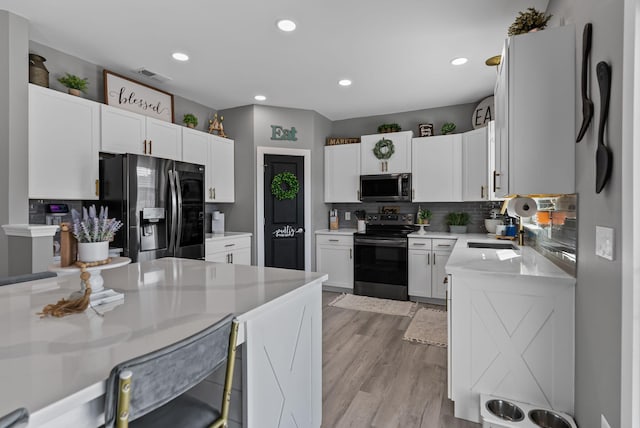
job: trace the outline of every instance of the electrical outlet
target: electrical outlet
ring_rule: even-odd
[[[601,414],[601,428],[611,428],[611,427],[603,414]]]
[[[596,226],[595,252],[597,256],[599,256],[608,260],[614,260],[614,229],[608,227]]]
[[[345,211],[344,216],[345,221],[350,221],[351,219],[351,212],[347,211]]]

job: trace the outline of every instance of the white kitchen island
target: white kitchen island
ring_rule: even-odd
[[[214,323],[229,313],[235,314],[241,322],[238,343],[242,344],[243,394],[231,398],[243,402],[243,426],[248,427],[279,427],[292,426],[321,427],[321,284],[328,276],[318,273],[217,263],[172,258],[149,261],[103,272],[105,286],[125,293],[124,301],[97,307],[103,317],[90,308],[83,313],[60,318],[41,318],[36,314],[44,306],[68,295],[79,288],[79,278],[66,276],[0,287],[0,416],[20,407],[26,407],[31,414],[29,427],[95,427],[102,425],[105,382],[112,367],[121,362],[176,342]]]

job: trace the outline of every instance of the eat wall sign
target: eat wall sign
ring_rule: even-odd
[[[271,125],[272,132],[271,136],[271,140],[282,141],[297,141],[296,135],[297,131],[295,127],[291,127],[291,129],[286,129],[281,126],[277,125]]]

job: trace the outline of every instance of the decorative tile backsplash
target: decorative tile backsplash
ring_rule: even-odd
[[[405,202],[391,203],[335,203],[331,205],[331,209],[337,209],[339,216],[339,224],[340,228],[357,228],[357,220],[354,213],[357,210],[363,210],[368,214],[379,213],[383,206],[391,206],[398,207],[400,213],[411,213],[416,215],[419,208],[428,209],[432,212],[432,216],[428,230],[434,232],[448,232],[448,227],[445,220],[446,216],[449,212],[459,212],[463,211],[470,214],[471,220],[466,231],[470,233],[487,233],[484,224],[484,219],[489,217],[490,210],[494,208],[500,208],[501,202],[461,202],[411,203]],[[351,221],[345,220],[345,212],[351,212]],[[327,229],[328,227],[328,212],[327,214]]]

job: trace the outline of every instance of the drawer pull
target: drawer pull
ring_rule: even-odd
[[[423,243],[414,243],[411,245],[418,246],[424,246],[427,244]]]
[[[231,244],[225,244],[225,247],[229,247],[234,246],[236,245],[233,243],[229,243]]]
[[[339,242],[339,239],[329,239],[329,242]]]
[[[451,247],[451,244],[437,244],[438,247]]]

